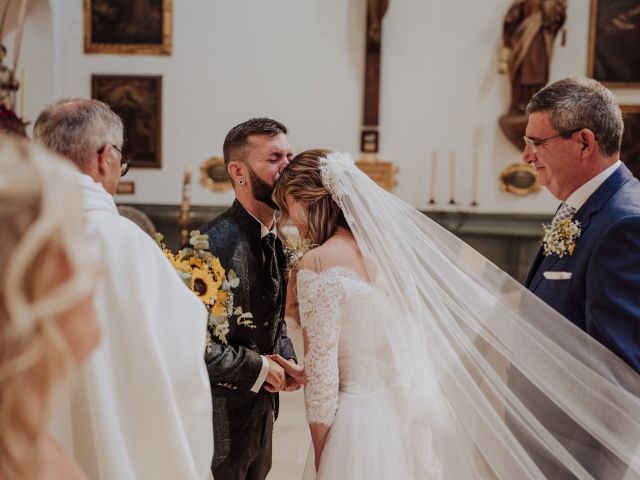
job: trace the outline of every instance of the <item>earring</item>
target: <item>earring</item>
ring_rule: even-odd
[[[240,186],[244,186],[245,185],[245,181],[242,177],[239,181]]]

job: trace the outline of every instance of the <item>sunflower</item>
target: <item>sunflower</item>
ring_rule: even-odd
[[[227,293],[221,290],[218,290],[215,302],[212,308],[212,312],[217,316],[221,316],[226,315],[227,311],[227,307],[226,303],[229,297]]]
[[[204,271],[206,269],[206,265],[204,261],[200,258],[196,256],[191,256],[187,261],[191,269],[199,269]]]
[[[169,260],[172,265],[176,270],[189,273],[191,269],[188,264],[182,257],[181,251],[174,255],[166,249],[165,251],[165,255]]]
[[[213,280],[206,270],[204,270],[197,268],[193,268],[191,273],[192,273],[190,288],[200,299],[204,303],[208,305],[216,298],[218,291]]]

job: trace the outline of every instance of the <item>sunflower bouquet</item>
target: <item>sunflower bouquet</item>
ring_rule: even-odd
[[[157,234],[156,241],[183,281],[196,295],[204,304],[208,311],[208,321],[207,352],[211,352],[213,336],[226,345],[230,318],[235,317],[237,324],[250,328],[255,328],[251,312],[244,312],[241,306],[234,306],[234,298],[233,289],[237,288],[240,282],[238,277],[233,270],[225,271],[218,258],[212,255],[209,249],[208,235],[202,234],[197,230],[190,232],[189,246],[182,249],[175,253],[169,250],[163,242],[162,234]]]

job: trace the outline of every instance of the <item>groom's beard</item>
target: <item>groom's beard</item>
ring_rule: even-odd
[[[272,198],[274,187],[275,186],[271,186],[257,176],[253,170],[249,166],[249,177],[252,190],[252,194],[255,199],[265,204],[275,210],[279,210],[277,205]]]

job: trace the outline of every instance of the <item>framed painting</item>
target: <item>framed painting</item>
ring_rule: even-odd
[[[621,105],[625,127],[622,142],[621,159],[632,172],[636,178],[640,178],[640,105]]]
[[[84,47],[85,53],[146,54],[170,55],[172,47],[172,0],[83,0],[84,6]]]
[[[640,2],[636,0],[591,0],[591,21],[589,41],[588,70],[587,75],[611,87],[640,87],[640,21]]]
[[[104,101],[123,119],[125,134],[125,141],[123,149],[130,161],[132,168],[161,168],[161,128],[162,76],[140,76],[92,75],[92,98]]]

